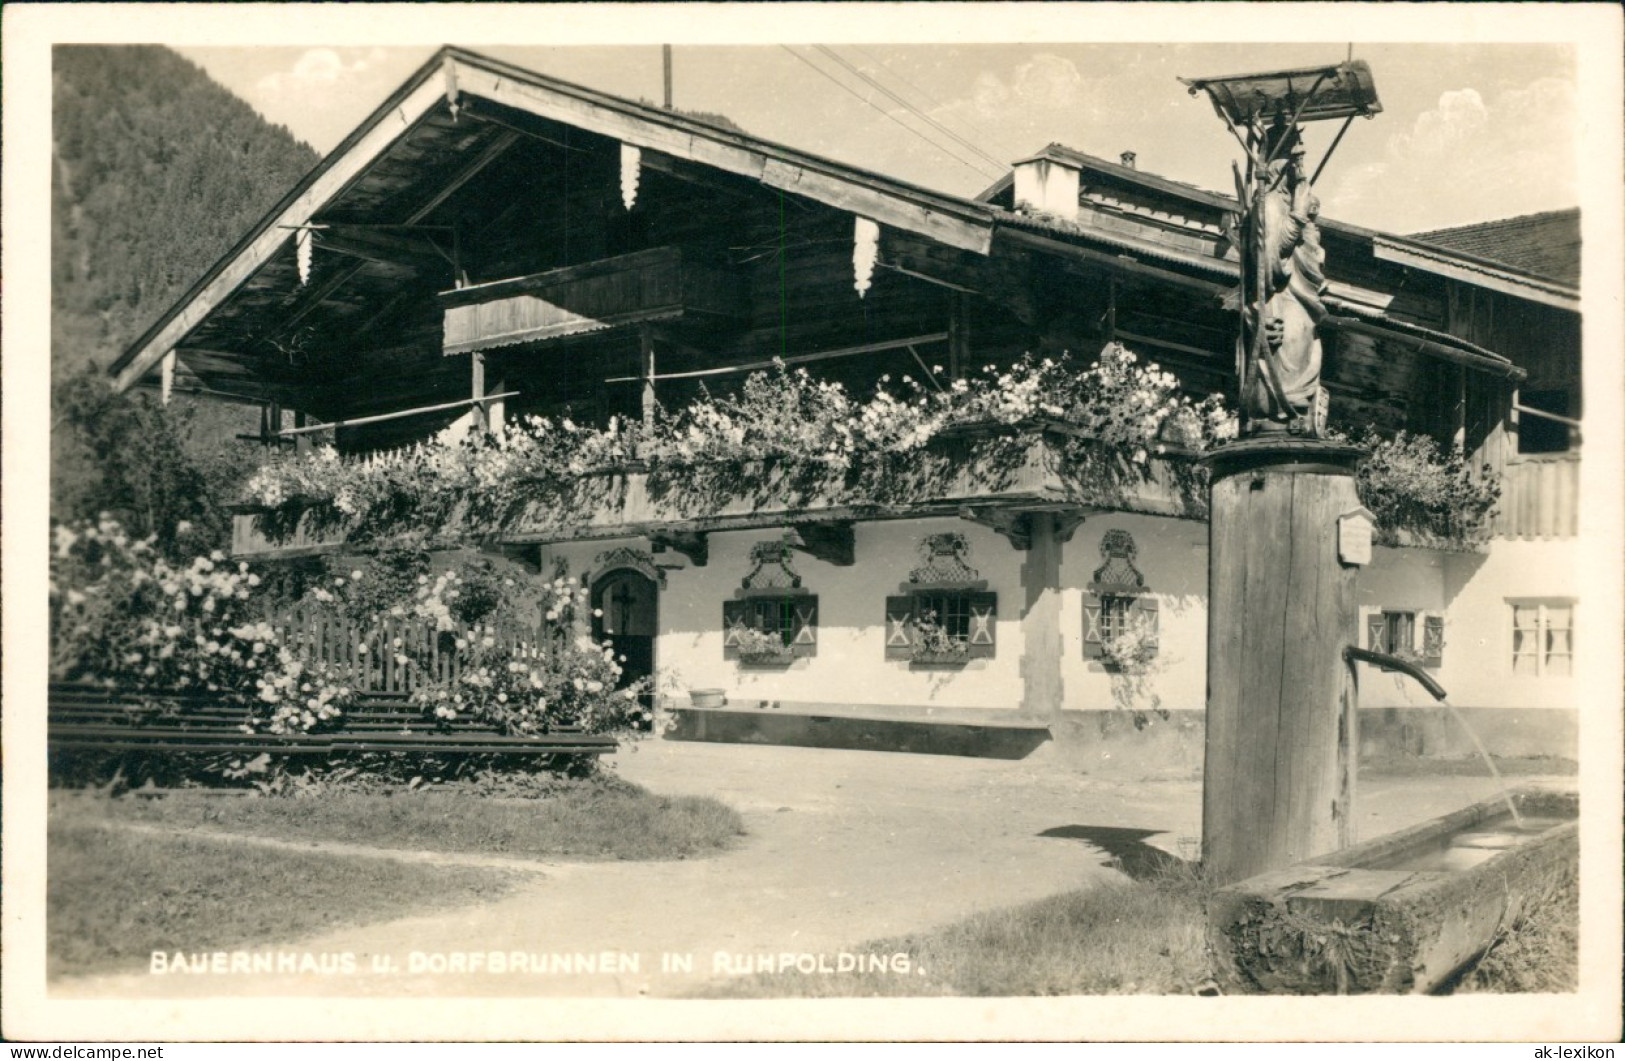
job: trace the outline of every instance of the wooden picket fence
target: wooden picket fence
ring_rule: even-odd
[[[458,638],[473,636],[467,630],[441,631],[427,621],[386,616],[367,629],[323,608],[300,604],[277,612],[268,619],[281,635],[281,642],[308,665],[321,664],[362,692],[410,695],[426,678],[445,682],[460,675],[463,657],[454,644]],[[519,659],[539,657],[549,635],[560,636],[561,632],[520,626],[487,631]]]

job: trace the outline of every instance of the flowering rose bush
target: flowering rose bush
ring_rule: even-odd
[[[253,597],[262,580],[244,564],[230,565],[222,552],[193,557],[189,563],[173,562],[158,553],[152,539],[132,539],[116,521],[105,518],[94,523],[54,526],[50,586],[53,679],[89,680],[131,694],[162,700],[165,694],[203,692],[244,708],[244,724],[277,732],[303,731],[339,717],[352,699],[352,689],[320,668],[304,664],[282,644],[277,630],[261,620]]]
[[[1135,615],[1113,636],[1101,644],[1101,657],[1109,673],[1113,702],[1119,709],[1129,712],[1137,729],[1143,729],[1150,721],[1149,715],[1154,713],[1165,719],[1169,716],[1155,687],[1155,677],[1167,667],[1166,661],[1158,659],[1159,641],[1155,627],[1142,616]]]
[[[561,575],[543,585],[530,623],[505,597],[503,606],[488,613],[492,621],[464,626],[455,617],[468,581],[453,570],[420,588],[413,606],[414,615],[432,621],[456,654],[458,665],[449,676],[440,676],[427,666],[420,649],[415,656],[420,676],[411,698],[430,717],[448,722],[463,719],[477,720],[514,735],[541,734],[560,726],[580,727],[588,733],[626,732],[644,720],[639,684],[617,689],[622,670],[611,647],[594,642],[581,628],[589,607],[587,588]]]

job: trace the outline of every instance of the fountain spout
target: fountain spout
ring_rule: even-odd
[[[1353,646],[1345,646],[1344,657],[1349,662],[1365,662],[1386,670],[1398,671],[1416,680],[1432,696],[1447,708],[1466,733],[1497,784],[1516,827],[1523,828],[1523,820],[1495,764],[1474,730],[1447,699],[1446,691],[1434,678],[1412,662],[1396,656]]]
[[[1344,658],[1351,662],[1363,662],[1375,665],[1386,670],[1395,670],[1405,674],[1420,683],[1432,697],[1441,702],[1446,700],[1446,691],[1439,683],[1414,663],[1401,657],[1348,645],[1344,650]]]

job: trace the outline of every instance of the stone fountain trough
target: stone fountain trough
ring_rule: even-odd
[[[1262,874],[1217,891],[1209,907],[1208,935],[1222,989],[1234,993],[1425,993],[1436,989],[1484,950],[1522,902],[1535,900],[1552,881],[1578,874],[1578,795],[1525,788],[1404,830],[1284,869]],[[1507,800],[1517,807],[1521,822],[1515,821]]]

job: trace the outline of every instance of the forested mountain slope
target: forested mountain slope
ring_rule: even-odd
[[[234,499],[242,473],[264,455],[234,436],[256,422],[254,410],[179,400],[162,410],[151,394],[113,395],[104,370],[317,163],[317,154],[282,127],[272,126],[185,58],[159,46],[58,46],[53,53],[51,512],[62,520],[112,513],[139,535],[156,534],[165,545],[178,545],[175,527],[188,527],[195,547],[218,544],[230,521],[221,506]]]
[[[90,361],[104,368],[262,217],[318,161],[315,152],[280,126],[273,126],[180,55],[160,46],[75,46],[56,47],[53,57],[52,356],[56,378]]]

